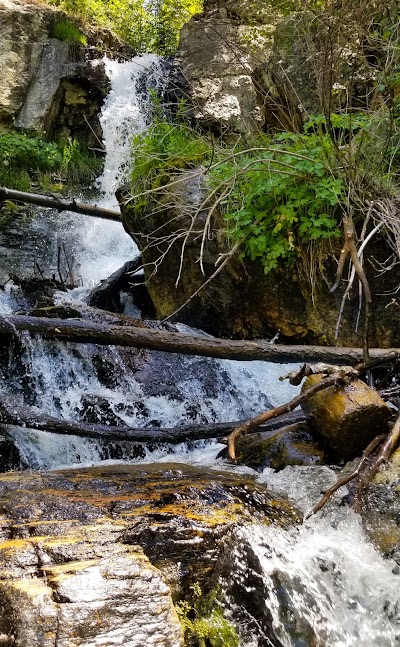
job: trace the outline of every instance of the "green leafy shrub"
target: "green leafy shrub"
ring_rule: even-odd
[[[61,153],[57,144],[46,142],[37,137],[30,137],[26,135],[17,133],[8,133],[0,136],[0,166],[12,169],[24,168],[28,172],[33,172],[37,170],[44,171],[50,171],[57,167],[61,164],[62,158]]]
[[[51,33],[52,37],[70,44],[77,44],[85,46],[87,45],[87,39],[83,33],[75,24],[68,20],[64,20],[59,22],[55,24]]]
[[[37,137],[32,137],[19,133],[9,133],[0,136],[0,185],[23,191],[29,191],[33,182],[47,189],[51,187],[55,173],[62,182],[78,183],[87,185],[95,179],[101,172],[103,160],[87,149],[86,143],[70,138],[58,144],[53,142],[47,142]]]
[[[175,123],[169,123],[157,116],[148,130],[135,135],[132,139],[132,168],[130,178],[131,192],[142,198],[135,201],[137,209],[142,209],[151,203],[151,194],[140,195],[153,189],[158,190],[168,183],[175,173],[188,168],[193,168],[201,164],[211,153],[211,146],[209,141],[202,135],[193,130],[185,121],[180,119]]]
[[[252,259],[261,261],[266,273],[276,268],[278,263],[294,261],[309,241],[320,241],[340,235],[337,216],[338,208],[343,200],[344,186],[342,179],[334,171],[335,163],[331,139],[325,133],[312,133],[304,134],[282,133],[273,140],[261,135],[246,149],[214,148],[204,135],[193,131],[187,123],[171,124],[158,118],[149,129],[133,138],[133,167],[131,175],[131,190],[135,197],[135,213],[152,208],[152,199],[159,200],[164,188],[179,171],[205,163],[210,189],[225,219],[228,237],[235,243],[241,243],[243,252]]]
[[[62,156],[61,152],[56,144],[46,142],[36,137],[30,137],[26,135],[18,133],[9,133],[0,136],[0,184],[8,187],[23,191],[28,191],[31,186],[31,181],[38,176],[39,173],[47,173],[57,169],[60,165],[62,161]]]
[[[242,241],[244,252],[253,260],[260,260],[266,273],[276,268],[281,261],[291,262],[301,253],[303,245],[311,241],[319,241],[340,235],[336,213],[343,199],[344,186],[342,180],[334,174],[331,165],[333,158],[331,140],[325,135],[317,134],[303,135],[283,133],[272,142],[267,138],[259,138],[250,149],[238,152],[210,168],[211,187],[231,186],[226,198],[220,204],[227,224],[228,234],[234,243]]]
[[[185,601],[178,604],[176,608],[182,627],[184,633],[185,643],[186,647],[239,647],[239,638],[232,624],[224,617],[222,608],[218,600],[219,591],[215,590],[206,596],[203,596],[200,586],[196,584],[191,587],[193,592],[193,599],[192,603]]]

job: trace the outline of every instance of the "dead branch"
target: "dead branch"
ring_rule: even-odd
[[[400,414],[396,420],[391,431],[386,435],[383,443],[377,456],[362,474],[356,488],[354,500],[354,507],[356,511],[360,511],[362,504],[362,493],[369,485],[381,467],[389,458],[391,454],[397,446],[400,440]]]
[[[367,279],[357,251],[355,240],[355,233],[353,221],[350,215],[343,218],[344,236],[344,244],[340,255],[335,282],[330,291],[334,292],[337,288],[341,280],[345,264],[348,256],[353,264],[353,266],[356,274],[362,286],[365,297],[364,322],[364,334],[363,353],[364,361],[369,360],[369,351],[368,334],[370,310],[370,306],[372,302],[372,298],[369,284]]]
[[[183,425],[172,428],[145,427],[141,428],[135,428],[127,426],[117,426],[94,424],[79,421],[67,420],[41,413],[36,408],[23,405],[10,398],[6,400],[4,396],[0,401],[0,430],[5,433],[10,433],[9,425],[38,430],[63,435],[70,435],[107,441],[122,441],[146,443],[162,443],[175,444],[190,441],[221,438],[241,423],[237,421],[218,423]],[[274,431],[288,425],[305,421],[305,415],[301,412],[287,414],[278,420],[271,421],[262,427],[262,431]]]
[[[339,479],[329,488],[324,492],[323,496],[304,517],[305,520],[311,517],[324,507],[329,499],[338,489],[357,477],[359,474],[367,459],[376,447],[386,438],[386,434],[382,434],[377,436],[372,440],[364,451],[355,469],[348,474]]]
[[[29,204],[33,204],[48,208],[54,209],[58,211],[70,211],[76,213],[87,215],[110,220],[121,222],[121,216],[119,212],[74,200],[70,201],[65,200],[58,196],[54,195],[44,195],[13,190],[5,187],[0,187],[0,201],[9,200]]]
[[[315,504],[311,510],[305,517],[306,520],[323,508],[333,494],[341,487],[353,480],[359,477],[354,496],[354,509],[359,512],[362,506],[362,494],[369,485],[379,470],[383,463],[387,461],[391,454],[398,444],[400,439],[400,414],[395,422],[391,431],[387,434],[382,434],[375,437],[364,451],[355,469],[348,474],[340,478],[329,488],[324,493],[322,498]],[[376,457],[367,462],[372,453],[381,443],[381,447]]]

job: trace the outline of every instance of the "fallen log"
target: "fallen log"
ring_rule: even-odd
[[[310,385],[305,388],[289,402],[266,411],[240,425],[231,432],[227,438],[228,446],[228,455],[230,459],[236,460],[236,452],[235,445],[237,440],[242,436],[251,433],[263,423],[280,416],[285,413],[292,411],[319,393],[331,387],[340,388],[354,380],[363,373],[383,363],[397,359],[398,354],[394,353],[386,356],[378,357],[374,357],[365,362],[359,363],[353,367],[343,367],[335,366],[332,373],[329,366],[325,368],[321,367],[323,371],[321,375],[316,374],[317,381],[311,380]],[[291,373],[286,376],[292,384],[296,384],[296,376]],[[310,375],[303,365],[298,374],[301,375]],[[386,412],[386,405],[382,400],[382,404]],[[327,406],[327,417],[329,417],[329,406]],[[343,442],[349,441],[346,437]],[[375,396],[380,400],[379,395]]]
[[[14,190],[4,187],[0,187],[0,201],[8,200],[41,206],[47,208],[51,208],[60,211],[69,211],[85,215],[121,222],[121,214],[117,211],[108,209],[85,203],[79,202],[75,200],[69,201],[55,195],[45,195]]]
[[[162,443],[175,444],[190,441],[220,438],[231,432],[240,422],[233,422],[215,423],[179,426],[172,428],[137,428],[118,426],[102,425],[62,419],[41,413],[32,407],[23,406],[15,402],[2,400],[0,404],[0,427],[3,433],[7,433],[9,425],[35,429],[62,435],[71,435],[108,441],[125,441],[145,443]],[[305,415],[301,412],[296,412],[280,418],[262,427],[262,431],[274,431],[284,426],[305,421]]]
[[[38,334],[47,339],[69,342],[124,346],[175,353],[212,357],[222,359],[251,361],[260,360],[278,363],[286,362],[323,361],[328,363],[352,365],[363,360],[363,349],[353,348],[309,346],[293,346],[275,345],[260,341],[250,341],[228,340],[204,336],[126,326],[107,325],[79,320],[52,319],[21,315],[1,315],[0,320],[0,335],[10,336],[10,332],[27,331],[32,334]],[[370,349],[371,358],[388,361],[393,361],[400,356],[400,349]]]
[[[322,438],[329,449],[333,459],[348,461],[361,454],[363,450],[376,435],[378,430],[382,433],[388,430],[388,422],[393,412],[376,391],[360,379],[356,379],[339,387],[335,385],[325,389],[310,397],[301,403],[301,407],[312,425],[316,431],[316,435]],[[302,393],[310,387],[322,381],[323,377],[319,373],[307,377],[302,388]]]

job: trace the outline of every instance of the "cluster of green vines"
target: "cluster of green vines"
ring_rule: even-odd
[[[97,27],[110,29],[126,43],[131,46],[138,52],[152,51],[165,55],[169,55],[175,52],[178,42],[180,30],[183,24],[189,20],[192,15],[201,11],[202,7],[202,0],[57,0],[46,0],[49,4],[53,4],[90,25]]]
[[[34,137],[18,132],[10,132],[0,136],[0,185],[23,191],[29,191],[34,184],[47,189],[55,182],[79,182],[83,184],[88,184],[101,172],[102,160],[89,151],[83,143],[70,138],[60,143],[48,142],[38,137]]]

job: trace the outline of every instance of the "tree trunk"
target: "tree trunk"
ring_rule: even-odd
[[[0,201],[9,200],[51,208],[60,211],[68,211],[115,221],[122,222],[120,213],[114,210],[107,209],[85,203],[78,202],[74,200],[70,201],[65,200],[55,195],[51,196],[25,192],[9,189],[5,187],[0,187]]]
[[[173,428],[136,428],[94,424],[77,421],[64,420],[48,415],[40,413],[33,408],[21,405],[11,400],[6,402],[0,400],[0,428],[7,433],[7,425],[13,425],[31,428],[63,435],[72,435],[110,441],[152,442],[176,444],[187,441],[218,438],[222,437],[230,433],[240,422],[216,423],[180,426]],[[305,420],[305,415],[301,412],[292,413],[261,427],[262,431],[272,431],[284,426]]]
[[[145,329],[129,326],[107,325],[78,320],[51,319],[21,315],[0,316],[0,334],[7,335],[21,331],[27,331],[32,334],[38,334],[47,339],[103,345],[111,345],[132,347],[176,353],[243,361],[261,360],[278,363],[285,362],[311,362],[322,361],[327,363],[352,365],[363,360],[363,349],[335,347],[273,345],[266,342],[230,340],[150,329]],[[387,361],[394,361],[400,354],[400,349],[370,349],[371,358],[387,357]]]

